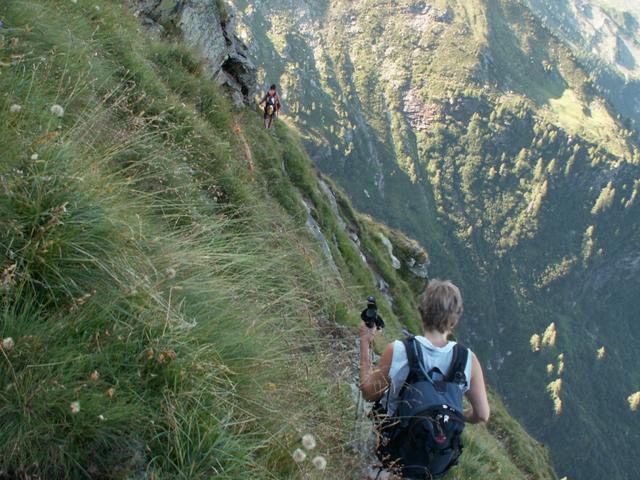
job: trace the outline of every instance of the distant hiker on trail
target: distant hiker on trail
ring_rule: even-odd
[[[271,128],[274,121],[277,117],[279,111],[281,107],[280,98],[279,94],[277,92],[277,88],[275,84],[272,84],[269,89],[264,96],[259,105],[265,104],[264,111],[265,128],[269,129]]]
[[[374,402],[373,415],[377,439],[376,453],[381,463],[378,475],[385,469],[393,475],[397,474],[406,479],[429,479],[441,476],[457,463],[462,450],[461,436],[465,423],[488,422],[490,411],[481,365],[473,352],[448,338],[462,315],[463,305],[459,289],[449,281],[432,280],[418,301],[425,336],[410,336],[401,341],[397,340],[388,345],[377,366],[372,365],[368,350],[376,332],[376,328],[370,328],[363,322],[360,327],[360,386],[364,399]],[[471,407],[463,411],[462,394],[469,400]]]

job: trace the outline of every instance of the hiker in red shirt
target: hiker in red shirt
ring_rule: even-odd
[[[269,129],[272,127],[274,121],[277,117],[281,106],[279,94],[277,92],[277,88],[275,84],[272,84],[269,89],[264,96],[259,105],[265,104],[264,111],[265,128]]]

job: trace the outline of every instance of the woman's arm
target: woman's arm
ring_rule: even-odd
[[[471,408],[465,409],[464,413],[465,419],[468,423],[480,423],[488,421],[490,414],[490,408],[487,396],[483,374],[481,366],[475,354],[472,354],[472,367],[470,388],[466,393],[467,398],[471,404]]]
[[[369,350],[370,343],[375,334],[375,329],[370,329],[362,322],[360,329],[360,386],[364,399],[368,401],[375,401],[379,399],[390,383],[388,376],[393,356],[393,344],[388,345],[377,366],[372,366]]]

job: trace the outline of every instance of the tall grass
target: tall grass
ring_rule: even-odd
[[[118,6],[98,1],[99,10],[36,0],[11,5],[4,20],[15,43],[4,43],[1,60],[15,59],[7,74],[0,77],[1,90],[7,93],[0,102],[0,140],[3,146],[0,246],[3,287],[0,336],[16,343],[0,357],[0,429],[5,440],[0,447],[1,470],[8,475],[39,475],[46,478],[286,478],[313,469],[308,462],[297,466],[290,457],[303,432],[313,432],[333,471],[346,469],[341,451],[348,442],[349,423],[343,421],[350,396],[340,387],[342,370],[328,375],[330,341],[321,331],[334,310],[335,288],[324,281],[321,258],[274,202],[260,196],[259,187],[251,198],[239,170],[247,168],[236,154],[228,125],[230,112],[220,111],[220,94],[197,79],[179,91],[153,67],[171,59],[181,64],[189,54],[157,43],[145,56],[134,47],[124,55],[124,46],[143,43],[122,34],[127,22],[110,22],[123,13]],[[49,112],[52,104],[61,104],[66,112],[60,119]],[[20,113],[9,113],[13,104],[22,105]],[[128,62],[126,71],[115,65]]]

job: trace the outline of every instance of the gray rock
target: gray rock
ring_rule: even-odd
[[[394,302],[394,297],[391,295],[390,286],[386,281],[381,275],[374,271],[373,272],[376,283],[376,286],[383,296],[386,299],[390,306],[393,306]]]
[[[428,262],[422,263],[418,263],[414,258],[410,258],[405,263],[407,267],[416,277],[424,279],[428,279]]]
[[[379,232],[378,235],[381,240],[387,249],[392,263],[392,267],[397,270],[401,268],[401,264],[399,259],[393,254],[393,246],[390,241],[383,233]]]
[[[321,228],[312,215],[312,209],[316,207],[314,205],[310,200],[302,198],[302,203],[307,213],[306,227],[319,244],[324,255],[332,271],[335,273],[336,277],[341,278],[339,271],[336,265],[328,242],[321,229]]]
[[[323,180],[319,178],[319,185],[322,191],[325,195],[329,201],[331,208],[335,215],[338,223],[339,227],[344,230],[346,229],[346,224],[342,217],[337,204],[337,200],[334,193],[328,184]]]
[[[250,61],[248,47],[234,34],[234,16],[227,11],[221,12],[216,0],[130,0],[130,4],[141,19],[142,23],[151,31],[160,35],[168,31],[177,30],[185,44],[195,48],[205,57],[210,76],[219,84],[228,87],[231,91],[234,102],[239,103],[253,101],[251,97],[256,90],[257,70],[254,64]]]

